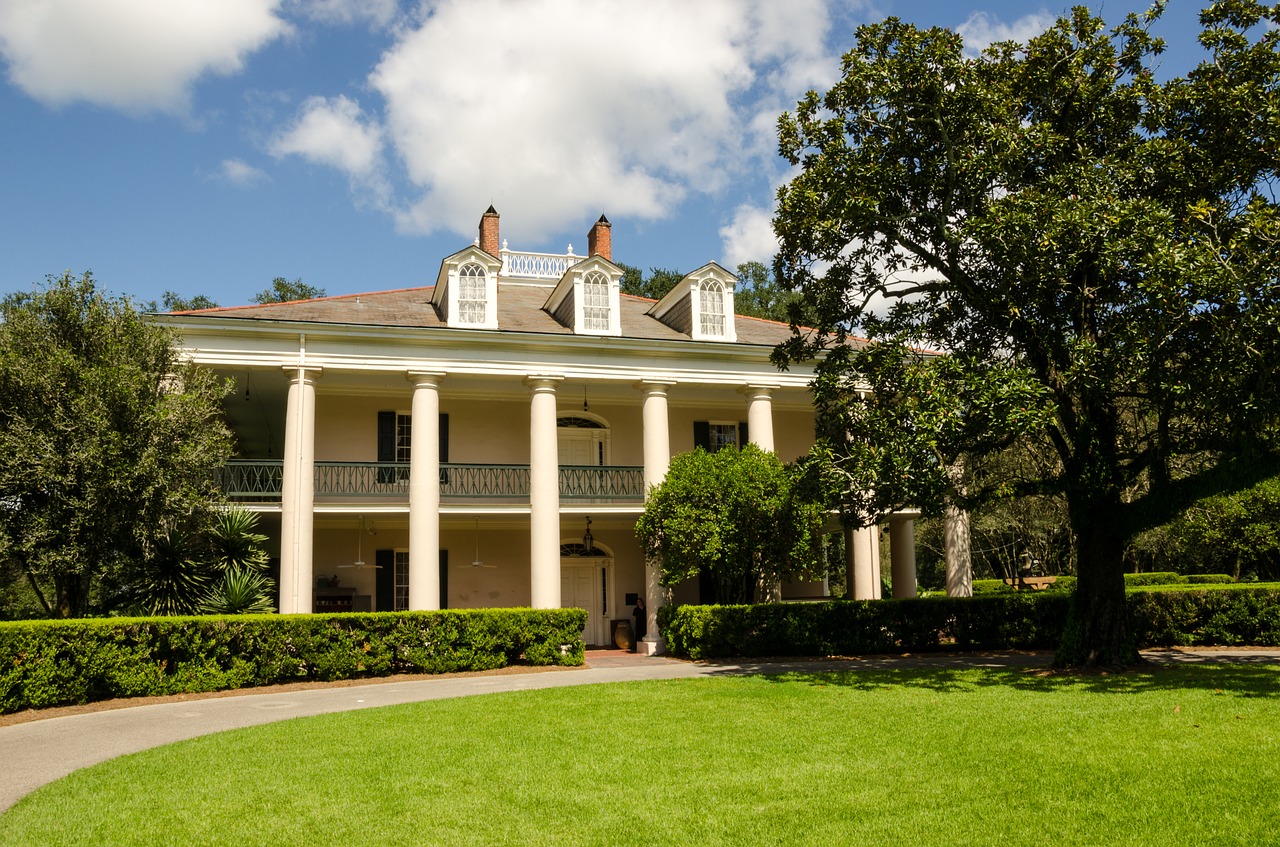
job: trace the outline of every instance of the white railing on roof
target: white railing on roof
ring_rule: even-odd
[[[505,240],[500,255],[502,261],[501,276],[539,279],[560,279],[570,267],[586,258],[574,255],[572,245],[569,245],[567,254],[556,254],[507,250]]]

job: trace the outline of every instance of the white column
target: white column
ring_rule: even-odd
[[[747,418],[749,442],[768,452],[774,452],[775,448],[771,402],[772,391],[776,389],[777,385],[756,385],[752,384],[738,390],[747,397]],[[772,603],[781,602],[782,596],[782,582],[777,579],[762,579],[758,585],[759,601]]]
[[[439,414],[439,385],[445,374],[432,372],[410,372],[405,376],[414,386],[411,409],[409,504],[409,585],[408,608],[412,610],[435,610],[442,607],[439,592],[439,562],[440,540],[439,513],[440,497]]]
[[[775,448],[771,401],[771,393],[779,386],[771,385],[749,385],[739,390],[747,397],[748,404],[747,413],[748,435],[749,441],[765,451],[774,452]]]
[[[847,588],[848,595],[857,600],[877,599],[877,585],[879,581],[877,562],[877,528],[873,526],[846,531],[846,559],[851,579]]]
[[[917,592],[914,528],[914,517],[905,515],[894,515],[889,518],[892,593],[894,598],[915,597]]]
[[[951,597],[965,597],[972,596],[972,576],[970,550],[969,518],[967,512],[952,504],[947,504],[944,515],[944,553],[946,569],[946,585],[947,595]]]
[[[646,381],[635,384],[644,395],[642,411],[644,482],[647,499],[649,490],[662,482],[669,467],[670,459],[670,447],[667,391],[675,383],[668,382]],[[645,577],[646,637],[637,644],[637,651],[652,655],[665,652],[665,641],[659,634],[657,622],[658,608],[669,603],[669,592],[661,585],[659,564],[652,560],[645,560]]]
[[[318,367],[295,366],[283,368],[290,382],[287,398],[281,498],[281,546],[280,613],[311,613],[313,608],[314,573],[313,567],[314,449],[315,417],[315,383],[323,371]]]
[[[561,603],[560,545],[559,532],[559,479],[556,401],[556,385],[563,377],[544,375],[531,375],[525,381],[531,390],[530,438],[531,607],[536,608],[559,608]]]

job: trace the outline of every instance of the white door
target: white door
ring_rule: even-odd
[[[603,447],[604,442],[602,432],[598,430],[567,428],[562,427],[558,430],[559,452],[559,465],[564,466],[595,466],[604,464]]]
[[[598,565],[571,565],[562,561],[561,576],[561,588],[562,606],[566,608],[586,608],[588,616],[583,635],[585,644],[595,646],[606,646],[608,621],[605,612],[605,568]]]

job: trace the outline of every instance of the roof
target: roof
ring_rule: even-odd
[[[424,287],[326,297],[280,303],[217,308],[173,313],[177,315],[243,320],[279,321],[412,328],[446,328],[432,304],[435,286]],[[498,281],[498,331],[570,335],[575,333],[542,309],[551,289],[546,286]],[[679,341],[692,341],[689,337],[646,314],[656,301],[623,293],[620,297],[621,336],[628,338]],[[737,344],[775,346],[791,337],[790,327],[784,323],[743,316],[736,316]]]

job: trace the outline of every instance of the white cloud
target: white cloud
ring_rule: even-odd
[[[670,216],[689,192],[714,193],[774,167],[772,122],[759,119],[793,104],[807,87],[827,82],[838,62],[825,51],[829,6],[821,0],[791,0],[784,10],[771,0],[652,1],[642,4],[611,4],[573,0],[439,0],[416,27],[403,30],[370,77],[371,86],[385,98],[384,135],[420,196],[398,212],[400,228],[421,233],[445,228],[469,235],[478,211],[493,201],[504,215],[504,232],[521,248],[605,209],[609,215],[652,220]]]
[[[218,174],[219,178],[235,186],[243,188],[249,188],[270,180],[267,174],[262,170],[239,159],[227,159],[221,163]]]
[[[735,211],[732,221],[719,230],[723,247],[723,263],[726,268],[733,269],[740,263],[755,261],[769,265],[778,249],[778,241],[772,227],[772,210],[748,205],[741,205]]]
[[[986,11],[975,11],[955,29],[964,38],[965,54],[976,57],[987,47],[994,43],[1006,41],[1025,43],[1031,38],[1044,32],[1056,19],[1054,15],[1042,10],[1039,12],[1026,15],[1009,24],[1002,22]]]
[[[68,0],[6,0],[0,4],[0,52],[8,64],[8,79],[36,100],[55,106],[81,101],[134,112],[162,111],[183,112],[188,107],[191,85],[204,74],[234,74],[242,69],[246,56],[289,31],[289,25],[275,14],[279,0]]]
[[[295,153],[310,161],[335,167],[353,176],[369,176],[381,166],[383,145],[381,128],[366,119],[358,103],[344,96],[334,98],[312,97],[305,102],[294,124],[275,138],[269,146],[270,152],[277,157]]]

